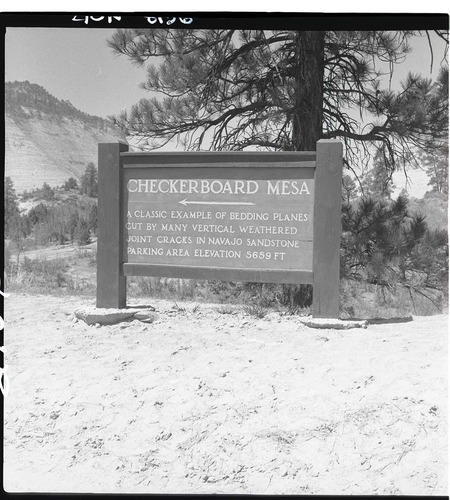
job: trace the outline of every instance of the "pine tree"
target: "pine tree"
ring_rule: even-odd
[[[426,170],[429,180],[428,184],[431,188],[431,191],[448,195],[448,169],[449,165],[448,158],[448,144],[444,144],[442,148],[423,154],[421,157],[421,161]]]
[[[80,218],[78,222],[75,235],[77,243],[81,246],[84,245],[88,244],[90,241],[90,235],[89,224],[87,220],[83,218]]]
[[[69,234],[71,242],[72,243],[74,242],[77,232],[78,228],[78,224],[80,219],[78,211],[74,211],[70,216],[69,221]]]
[[[384,148],[378,148],[374,156],[373,167],[364,177],[362,183],[362,187],[364,196],[368,197],[368,196],[376,198],[376,199],[385,198],[389,199],[394,190],[394,186],[392,180],[392,170],[389,166],[389,159]]]
[[[88,219],[89,229],[95,234],[96,234],[98,221],[98,211],[97,204],[93,204],[90,209],[89,212]]]
[[[358,190],[357,185],[350,175],[346,174],[342,176],[342,198],[344,202],[349,203],[357,197]]]
[[[10,236],[11,232],[16,229],[18,223],[17,221],[20,217],[20,212],[17,197],[12,179],[9,177],[5,178],[4,188],[5,226],[5,235]]]
[[[343,234],[341,252],[341,277],[362,281],[390,288],[397,284],[422,289],[430,286],[443,291],[447,287],[448,265],[448,240],[447,231],[430,231],[424,216],[410,213],[408,207],[408,199],[400,196],[395,200],[362,198],[356,206],[344,203],[342,216]]]
[[[78,183],[76,179],[72,177],[70,177],[64,184],[63,186],[65,191],[68,191],[74,189],[78,189]]]
[[[340,139],[345,145],[344,162],[349,169],[371,162],[374,150],[380,151],[368,189],[378,198],[361,200],[356,209],[344,203],[343,214],[342,275],[380,285],[418,279],[417,259],[412,257],[416,248],[425,241],[424,220],[409,218],[406,198],[388,201],[392,188],[389,181],[394,171],[408,164],[417,165],[418,151],[433,152],[446,140],[448,133],[448,69],[444,64],[436,81],[409,73],[398,90],[392,90],[379,67],[387,63],[392,72],[396,65],[405,62],[410,50],[408,42],[413,36],[431,36],[430,33],[407,31],[300,31],[270,30],[120,29],[109,39],[109,45],[115,53],[128,57],[134,65],[146,66],[146,78],[141,87],[154,95],[148,99],[143,99],[113,120],[144,149],[156,149],[175,141],[188,150],[235,150],[256,149],[281,151],[294,150],[315,150],[317,141],[322,138]],[[448,31],[438,31],[433,34],[448,42]],[[355,194],[348,183],[347,202]],[[299,290],[289,288],[290,298]]]
[[[97,170],[94,164],[91,161],[87,166],[81,180],[80,190],[81,194],[85,194],[90,197],[96,197],[98,192],[98,179]]]
[[[40,195],[43,200],[50,201],[53,199],[54,199],[55,194],[54,190],[49,184],[45,183],[44,183],[40,192]]]
[[[114,120],[128,133],[140,140],[141,147],[151,149],[160,147],[172,140],[180,141],[188,149],[241,150],[250,147],[278,150],[313,150],[319,138],[340,138],[346,146],[346,161],[348,165],[355,164],[362,155],[370,156],[371,144],[383,145],[389,158],[386,167],[392,169],[407,158],[413,160],[414,148],[430,148],[448,134],[448,97],[443,89],[444,76],[436,82],[410,73],[398,92],[385,88],[378,64],[388,62],[391,68],[404,61],[409,51],[408,40],[413,36],[425,36],[422,32],[402,31],[309,31],[231,30],[122,29],[116,31],[108,43],[115,53],[125,55],[135,64],[142,65],[153,59],[159,63],[147,66],[147,76],[142,88],[161,95],[142,100]],[[448,41],[448,32],[435,32],[438,36]],[[356,115],[365,117],[358,121]]]
[[[31,226],[34,226],[43,222],[47,219],[49,212],[47,207],[44,203],[40,203],[30,209],[27,215],[28,220]]]

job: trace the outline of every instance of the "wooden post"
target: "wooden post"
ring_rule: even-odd
[[[339,318],[339,283],[340,261],[341,221],[341,203],[343,152],[342,144],[336,140],[318,140],[317,146],[314,203],[313,246],[313,316],[319,318]]]
[[[126,278],[121,270],[122,240],[123,225],[121,201],[122,193],[122,175],[120,167],[120,153],[129,150],[128,145],[121,143],[99,144],[98,157],[98,230],[97,253],[97,308],[126,308]]]

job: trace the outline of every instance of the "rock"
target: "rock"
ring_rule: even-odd
[[[145,323],[153,323],[157,317],[158,316],[151,311],[139,311],[133,315],[133,319],[135,319]]]
[[[405,317],[381,318],[375,318],[368,320],[369,324],[384,324],[401,323],[414,321],[412,316],[407,316]]]
[[[368,321],[364,320],[343,320],[327,318],[317,318],[307,317],[299,319],[301,323],[311,328],[339,329],[362,328],[367,328]]]
[[[81,308],[75,311],[75,316],[89,325],[94,325],[97,323],[101,325],[108,324],[113,324],[132,317],[139,310],[135,309],[122,309],[88,307],[84,308]]]

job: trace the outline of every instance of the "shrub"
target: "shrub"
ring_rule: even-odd
[[[85,245],[89,243],[90,241],[90,234],[89,225],[88,221],[82,218],[79,218],[77,226],[75,232],[75,237],[78,244],[79,245]]]
[[[260,319],[264,318],[267,314],[269,312],[268,308],[263,306],[259,304],[251,304],[249,305],[244,305],[243,308],[246,313],[252,316],[254,316]]]
[[[236,308],[231,306],[232,305],[224,305],[217,309],[217,312],[220,314],[235,315],[237,311],[236,312]]]
[[[432,303],[436,292],[447,294],[448,266],[448,238],[447,231],[430,231],[423,216],[417,214],[411,215],[408,210],[408,199],[400,195],[395,201],[364,198],[354,205],[344,204],[342,217],[343,231],[341,250],[341,279],[378,286],[387,294],[392,290],[398,290],[402,286],[413,301],[412,292],[427,297]]]
[[[54,189],[50,187],[47,183],[44,183],[42,188],[41,195],[42,199],[49,201],[53,199],[55,195],[55,193]]]
[[[78,183],[76,179],[72,177],[71,177],[64,183],[63,188],[66,192],[67,191],[74,189],[78,189]]]

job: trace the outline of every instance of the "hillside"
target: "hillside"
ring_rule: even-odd
[[[48,93],[43,87],[27,82],[5,82],[5,175],[11,177],[17,192],[42,186],[45,181],[52,186],[59,185],[70,177],[79,178],[90,161],[97,165],[98,142],[107,142],[126,141],[124,134],[116,127],[102,118],[89,115],[78,110],[68,101],[60,100]]]

